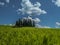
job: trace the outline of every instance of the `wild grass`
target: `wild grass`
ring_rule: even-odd
[[[14,28],[13,28],[9,26],[0,26],[0,45],[60,45],[60,29],[56,28],[58,29],[46,28],[40,28],[28,27]]]

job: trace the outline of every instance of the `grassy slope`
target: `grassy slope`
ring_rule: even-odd
[[[14,28],[7,26],[0,26],[0,45],[60,45],[60,29],[45,29],[39,28],[41,29],[37,28],[27,27],[23,28],[25,27],[21,28]]]

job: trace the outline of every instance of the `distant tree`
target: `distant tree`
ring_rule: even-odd
[[[27,24],[26,19],[23,19],[23,25],[24,27],[28,25]]]
[[[33,27],[35,27],[35,21],[33,21]]]
[[[22,21],[23,20],[19,19],[19,27],[23,26],[22,25]]]
[[[19,27],[23,27],[21,26],[26,27],[35,27],[35,21],[34,21],[30,19],[20,19],[17,21],[16,22],[15,26]]]
[[[31,26],[31,20],[29,18],[27,24],[29,26]]]
[[[17,20],[15,26],[17,26],[18,28],[19,22]]]
[[[30,20],[29,25],[31,28],[32,26],[32,22],[33,22],[30,18],[29,22]]]

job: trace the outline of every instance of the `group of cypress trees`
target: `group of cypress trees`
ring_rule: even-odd
[[[20,27],[35,27],[35,21],[30,19],[20,19],[17,21],[16,22],[15,26]]]

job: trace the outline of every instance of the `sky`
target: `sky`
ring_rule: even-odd
[[[33,15],[31,16],[31,18],[34,18],[38,20],[39,19],[40,22],[37,25],[39,25],[40,27],[48,27],[48,28],[51,27],[51,28],[60,28],[60,0],[0,0],[0,25],[3,25],[3,24],[15,24],[16,20],[18,20],[19,18],[27,17],[27,16]],[[24,3],[26,1],[26,3]],[[26,6],[27,8],[25,8]],[[26,3],[28,3],[26,4]],[[27,5],[28,4],[28,5]],[[24,12],[25,11],[25,12]]]

